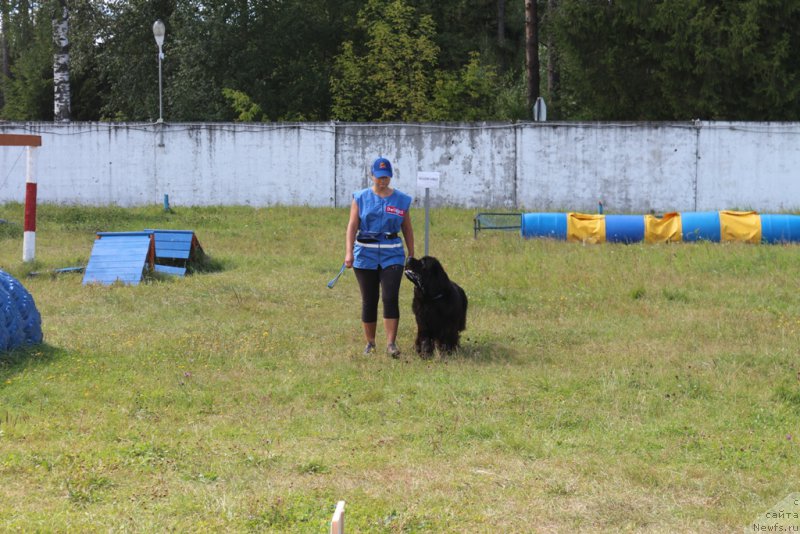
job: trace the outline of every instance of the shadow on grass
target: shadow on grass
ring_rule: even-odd
[[[4,386],[7,380],[27,369],[33,368],[40,365],[46,365],[55,360],[67,354],[66,350],[43,343],[36,345],[31,345],[4,352],[0,352],[0,390]]]
[[[185,263],[186,271],[186,276],[219,272],[227,270],[227,265],[225,261],[214,258],[205,255],[200,259]],[[182,277],[166,273],[147,270],[142,277],[145,282],[166,282],[173,281]],[[184,267],[184,260],[178,260],[160,259],[159,265],[163,265],[177,267]]]
[[[204,254],[188,263],[187,273],[207,273],[220,272],[226,270],[226,261]]]
[[[437,350],[434,355],[430,360],[434,361],[453,362],[458,361],[484,363],[514,363],[519,361],[519,355],[513,348],[490,340],[468,340],[462,340],[460,348],[452,353],[448,354],[444,354]],[[412,346],[411,351],[412,357],[418,357],[414,351]]]

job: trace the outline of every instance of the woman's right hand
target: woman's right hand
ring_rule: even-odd
[[[344,262],[346,268],[352,268],[354,260],[354,256],[352,252],[348,252],[345,257]]]

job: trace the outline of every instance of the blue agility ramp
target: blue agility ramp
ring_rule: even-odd
[[[172,230],[150,229],[144,231],[153,233],[155,241],[155,271],[171,275],[184,276],[192,262],[201,260],[204,255],[203,250],[194,232],[190,230]]]
[[[155,257],[155,244],[153,232],[149,231],[141,232],[98,232],[84,275],[83,285],[94,283],[108,285],[118,282],[128,285],[136,285],[140,283],[146,269],[153,269]]]

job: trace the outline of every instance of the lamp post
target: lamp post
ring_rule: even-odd
[[[158,79],[159,85],[159,114],[158,123],[163,123],[162,83],[162,64],[163,54],[162,50],[165,34],[165,25],[161,20],[157,20],[153,25],[153,34],[158,47],[158,59],[159,75]]]

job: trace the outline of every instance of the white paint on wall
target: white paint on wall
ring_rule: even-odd
[[[392,185],[414,197],[416,206],[423,201],[424,191],[417,191],[416,176],[420,170],[441,172],[441,187],[431,193],[431,206],[453,206],[486,210],[553,211],[596,211],[599,200],[611,213],[638,213],[748,208],[766,212],[800,210],[800,144],[800,123],[413,123],[394,124],[316,123],[216,123],[164,124],[164,146],[159,146],[158,125],[134,123],[7,123],[0,125],[1,133],[30,133],[43,136],[43,146],[38,156],[39,201],[64,204],[133,206],[160,203],[167,193],[173,206],[230,205],[270,206],[274,205],[349,206],[352,192],[369,185],[370,164],[378,155],[390,158],[396,170]],[[0,202],[24,201],[24,157],[19,164],[18,146],[0,148]]]

